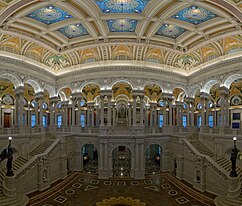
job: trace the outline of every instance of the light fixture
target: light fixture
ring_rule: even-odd
[[[11,141],[12,139],[12,137],[8,137],[8,140]]]

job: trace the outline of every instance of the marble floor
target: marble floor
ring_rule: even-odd
[[[44,192],[31,194],[29,195],[30,201],[29,206],[61,206],[59,205],[67,206],[144,206],[142,205],[151,206],[201,206],[205,205],[210,206],[214,205],[213,200],[214,196],[201,193],[193,189],[186,184],[178,180],[170,173],[151,174],[146,176],[146,179],[142,180],[136,180],[128,178],[127,179],[123,178],[118,179],[116,178],[105,180],[98,179],[96,174],[80,172],[74,172],[68,176],[65,180],[60,181]]]

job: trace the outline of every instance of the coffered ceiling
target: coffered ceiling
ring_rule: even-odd
[[[40,66],[57,75],[79,69],[95,67],[101,64],[109,65],[122,64],[139,65],[158,68],[162,70],[170,70],[187,76],[199,70],[208,64],[224,59],[242,55],[242,32],[241,28],[242,16],[242,1],[216,0],[49,0],[24,0],[20,1],[0,0],[0,55],[11,56]]]

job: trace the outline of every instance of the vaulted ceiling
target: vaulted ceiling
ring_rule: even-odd
[[[105,62],[113,65],[125,62],[131,65],[137,65],[137,62],[143,62],[143,66],[165,69],[169,67],[172,71],[187,75],[200,69],[206,64],[220,60],[219,57],[231,58],[242,54],[242,32],[241,28],[242,16],[242,1],[238,0],[49,0],[24,0],[20,1],[0,0],[0,55],[15,57],[40,66],[57,75],[78,69],[97,66]]]

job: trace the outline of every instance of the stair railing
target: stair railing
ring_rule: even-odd
[[[197,150],[190,142],[190,141],[184,138],[183,139],[184,143],[185,143],[184,145],[189,152],[195,157],[200,156],[200,157],[204,157],[206,161],[205,164],[206,164],[218,175],[225,180],[228,180],[228,172],[224,169],[214,160],[210,157],[206,155],[204,155],[197,151]]]
[[[51,155],[52,151],[53,153],[54,151],[60,144],[60,142],[61,138],[59,138],[57,139],[53,142],[49,148],[47,148],[45,152],[41,154],[38,154],[34,156],[22,167],[17,171],[15,173],[15,179],[17,180],[19,179],[28,172],[32,168],[39,163],[43,156],[47,156]]]

